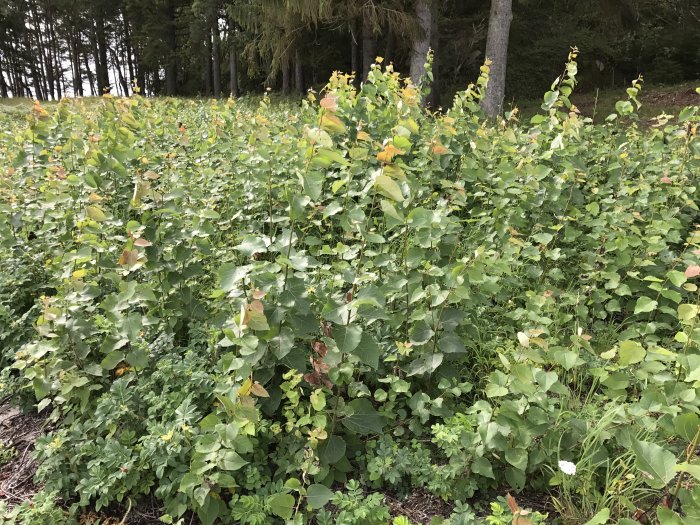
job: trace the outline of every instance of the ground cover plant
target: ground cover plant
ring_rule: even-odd
[[[0,509],[8,523],[69,523],[92,511],[130,510],[148,497],[158,499],[163,523],[187,523],[191,511],[204,523],[411,524],[409,517],[392,515],[382,493],[398,498],[421,490],[448,501],[452,509],[431,524],[509,523],[696,523],[699,518],[700,364],[700,247],[698,105],[659,119],[647,130],[637,126],[635,109],[641,84],[636,82],[602,125],[592,125],[569,102],[577,73],[575,52],[546,96],[539,114],[521,123],[515,110],[496,123],[483,120],[478,105],[489,69],[441,115],[423,108],[420,89],[378,62],[358,93],[347,75],[335,74],[322,94],[311,94],[301,107],[259,101],[201,101],[104,98],[92,103],[66,99],[50,109],[35,104],[29,117],[6,113],[0,141],[0,291],[1,393],[46,416],[52,428],[35,445],[42,491],[30,502]],[[525,510],[517,503],[521,490],[551,498],[550,516]],[[474,501],[493,499],[482,519]]]

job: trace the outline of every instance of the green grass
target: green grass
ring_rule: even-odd
[[[689,82],[668,86],[647,86],[643,85],[639,99],[642,105],[638,112],[641,121],[648,123],[654,118],[663,113],[670,114],[678,114],[679,110],[686,106],[700,103],[700,97],[694,89],[700,85],[700,79],[695,82]],[[584,116],[593,118],[595,123],[600,123],[610,114],[615,112],[615,102],[628,99],[625,88],[619,88],[572,94],[571,100],[578,108]],[[522,119],[528,119],[540,111],[541,98],[537,98],[513,103],[520,109]]]

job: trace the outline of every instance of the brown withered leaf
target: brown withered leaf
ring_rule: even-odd
[[[317,340],[312,343],[312,347],[315,352],[322,358],[325,357],[328,351],[328,347],[322,342]]]
[[[250,393],[258,397],[262,397],[269,398],[269,394],[266,390],[261,384],[256,381],[252,385],[250,391]]]
[[[305,381],[306,381],[313,386],[320,386],[321,384],[320,378],[317,374],[313,373],[305,373],[303,377]]]

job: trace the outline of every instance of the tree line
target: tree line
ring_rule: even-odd
[[[398,0],[11,0],[0,9],[0,95],[55,100],[67,95],[94,96],[109,92],[126,96],[137,90],[146,95],[194,96],[225,96],[271,89],[287,94],[323,84],[333,70],[354,71],[358,83],[366,76],[377,55],[417,80],[423,73],[428,48],[435,52],[431,101],[435,105],[473,78],[487,55],[494,61],[494,80],[502,79],[496,105],[504,92],[517,96],[544,89],[557,76],[571,44],[583,52],[584,82],[593,85],[619,85],[645,72],[661,83],[700,77],[700,5],[692,0]]]

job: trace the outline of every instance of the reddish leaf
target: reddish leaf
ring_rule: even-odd
[[[514,497],[509,493],[507,493],[506,498],[507,503],[511,511],[514,515],[518,515],[520,512],[520,508],[517,503]]]
[[[338,95],[328,94],[320,101],[320,106],[334,113],[337,109]]]
[[[152,243],[146,239],[142,238],[141,238],[134,240],[134,246],[141,247],[147,247],[152,246]]]
[[[686,268],[685,272],[685,276],[688,278],[692,278],[697,276],[700,275],[700,266],[696,265],[691,265]]]

